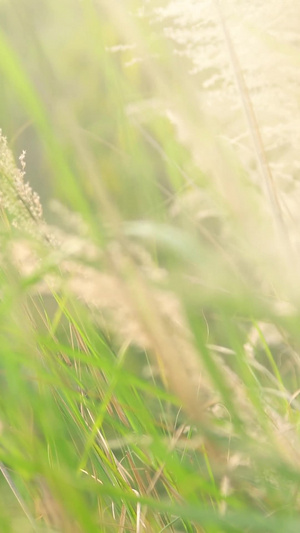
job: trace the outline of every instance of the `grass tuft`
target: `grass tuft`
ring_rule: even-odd
[[[298,155],[299,73],[297,19],[299,8],[286,2],[212,2],[137,2],[129,0],[114,5],[107,1],[38,2],[0,2],[0,241],[0,530],[10,533],[171,532],[175,533],[296,532],[300,527],[299,380],[299,164]]]

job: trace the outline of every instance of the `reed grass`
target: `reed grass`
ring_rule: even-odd
[[[290,2],[202,2],[171,3],[126,1],[116,4],[107,1],[19,2],[0,3],[0,132],[0,382],[0,530],[7,532],[151,532],[198,533],[299,531],[299,442],[299,308],[298,183],[299,163],[297,154],[299,101],[296,18],[299,9]]]

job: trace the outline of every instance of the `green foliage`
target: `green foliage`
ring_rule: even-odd
[[[7,532],[151,532],[198,533],[299,531],[299,515],[299,304],[297,180],[295,106],[299,91],[296,81],[298,62],[293,41],[293,10],[274,9],[269,30],[262,24],[268,7],[235,0],[234,7],[221,8],[218,2],[186,4],[175,0],[163,8],[159,2],[60,1],[44,2],[0,1],[0,240],[0,530]],[[288,60],[288,80],[284,85],[273,72],[268,85],[263,60],[278,62],[281,75]],[[254,59],[242,32],[250,38],[257,55]],[[280,98],[284,111],[276,109]]]

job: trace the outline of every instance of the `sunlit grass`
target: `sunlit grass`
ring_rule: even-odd
[[[30,2],[0,2],[1,139],[0,150],[0,325],[0,496],[0,530],[7,532],[206,532],[295,532],[299,530],[299,339],[297,222],[290,196],[297,193],[297,184],[281,177],[288,170],[297,173],[292,161],[293,147],[273,154],[277,129],[267,130],[270,109],[264,116],[256,93],[265,98],[265,77],[258,86],[247,85],[247,75],[257,72],[246,64],[250,51],[234,46],[239,31],[232,11],[217,13],[216,5],[193,15],[194,4],[189,5],[190,15],[201,19],[193,34],[183,32],[180,1],[162,12],[157,2],[146,3],[142,18],[140,2],[45,2]],[[260,9],[256,28],[244,27],[259,40],[262,55],[286,54],[295,68],[294,49],[261,31]],[[213,44],[211,71],[192,54],[188,39],[202,40],[207,50]],[[255,115],[246,122],[242,115],[243,102]],[[266,195],[263,176],[271,177],[271,194]],[[232,107],[233,76],[237,77],[236,104]],[[177,41],[187,57],[172,54]],[[222,95],[228,108],[212,108]],[[293,127],[287,122],[283,129],[285,138]],[[288,27],[288,17],[282,18],[282,28]],[[35,189],[44,201],[42,211]],[[271,89],[277,94],[275,75]],[[247,142],[252,133],[254,146]]]

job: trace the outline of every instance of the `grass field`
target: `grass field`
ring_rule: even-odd
[[[184,2],[80,0],[0,0],[0,447],[0,533],[106,533],[115,532],[232,533],[298,533],[300,526],[300,399],[299,168],[299,8],[291,1],[249,2],[245,0]]]

